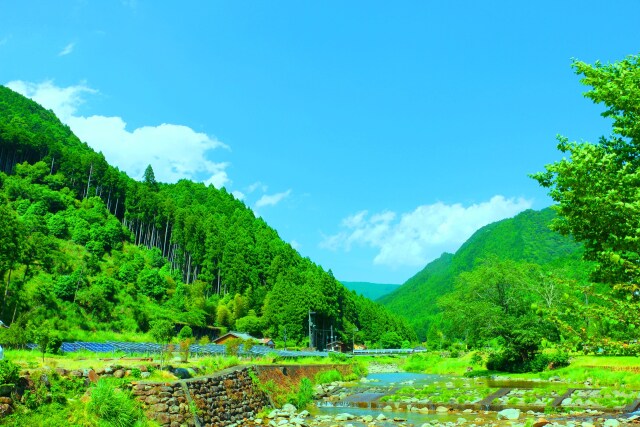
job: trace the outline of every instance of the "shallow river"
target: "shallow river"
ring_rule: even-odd
[[[313,411],[314,415],[326,415],[335,416],[342,413],[348,413],[360,417],[370,415],[375,419],[382,413],[390,420],[375,422],[380,426],[397,426],[399,422],[393,422],[394,418],[401,419],[408,423],[420,426],[424,423],[439,423],[456,422],[463,418],[468,421],[472,421],[479,417],[496,419],[496,413],[487,414],[447,413],[442,414],[433,412],[425,414],[405,411],[406,410],[385,411],[379,408],[375,409],[357,407],[366,401],[376,401],[385,395],[393,393],[394,389],[407,385],[418,387],[438,381],[445,381],[447,377],[436,375],[401,372],[397,373],[379,373],[369,374],[366,378],[367,382],[353,386],[360,392],[349,396],[339,402],[333,404],[328,402],[319,403],[318,407]],[[354,420],[348,421],[355,426],[367,426],[367,424]]]
[[[444,382],[451,380],[451,377],[433,375],[401,372],[403,373],[376,373],[368,375],[365,381],[352,386],[350,390],[354,393],[335,403],[327,402],[319,402],[317,407],[312,411],[315,416],[329,416],[334,417],[339,414],[348,413],[360,418],[366,416],[371,416],[375,419],[382,413],[388,420],[375,422],[379,426],[395,426],[402,425],[401,419],[408,425],[420,426],[424,423],[429,423],[434,425],[447,423],[468,424],[488,423],[505,424],[509,422],[498,420],[496,412],[476,411],[469,413],[459,411],[442,413],[438,413],[432,410],[428,413],[410,412],[402,409],[394,410],[383,410],[384,403],[380,404],[379,399],[386,395],[393,394],[398,388],[409,385],[418,388],[437,381]],[[544,385],[544,383],[524,383],[515,381],[509,382],[488,380],[485,385],[491,387],[521,387],[536,388]],[[582,415],[577,417],[566,415],[546,416],[563,424],[573,420],[596,424],[596,417]],[[348,423],[356,427],[367,426],[367,423],[353,419],[338,425],[343,425]],[[527,415],[523,413],[520,418],[519,422],[524,423],[526,418],[537,418],[537,415]],[[370,408],[370,402],[378,403],[374,409]],[[607,418],[615,415],[598,415]],[[326,425],[337,425],[334,422]],[[388,404],[393,407],[393,403]]]

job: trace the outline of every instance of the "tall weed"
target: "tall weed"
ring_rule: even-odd
[[[146,423],[144,416],[131,397],[129,393],[117,389],[109,382],[101,379],[91,391],[91,398],[87,405],[87,411],[92,414],[98,417],[100,426],[111,427],[121,427],[142,426]]]

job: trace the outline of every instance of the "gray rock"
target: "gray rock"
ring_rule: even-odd
[[[282,411],[291,414],[295,413],[297,410],[297,408],[293,405],[289,403],[288,403],[284,405],[283,404]]]
[[[519,419],[520,415],[520,410],[518,409],[508,408],[510,409],[505,409],[501,411],[497,414],[498,419],[515,420]]]
[[[345,421],[354,419],[355,417],[354,415],[347,413],[343,413],[336,415],[334,418],[335,421]]]
[[[603,427],[619,427],[620,423],[617,419],[615,419],[611,418],[604,421]]]

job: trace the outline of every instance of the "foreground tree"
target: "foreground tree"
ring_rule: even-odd
[[[439,300],[439,305],[443,311],[445,334],[460,339],[473,346],[480,346],[497,338],[503,348],[496,359],[495,369],[511,371],[526,371],[538,353],[543,340],[556,340],[558,336],[555,326],[538,312],[537,303],[541,300],[535,290],[539,288],[543,277],[538,266],[534,264],[497,259],[486,259],[471,271],[460,274],[456,282],[454,291]]]
[[[559,137],[558,149],[567,156],[562,160],[546,166],[546,170],[531,176],[544,187],[549,189],[549,195],[559,204],[555,207],[560,216],[552,226],[562,234],[571,235],[585,246],[584,258],[598,263],[593,278],[597,282],[611,285],[613,292],[601,296],[612,309],[599,313],[603,321],[611,323],[626,323],[636,330],[640,323],[638,315],[640,244],[640,57],[636,55],[612,64],[602,64],[597,62],[593,65],[574,60],[573,67],[576,73],[582,77],[581,82],[591,88],[584,95],[595,103],[604,105],[606,109],[602,115],[613,120],[612,136],[602,137],[598,143],[580,142],[570,142],[566,137]]]
[[[160,355],[161,363],[161,371],[164,367],[164,363],[167,353],[171,354],[170,342],[175,333],[174,325],[169,319],[158,319],[149,323],[151,327],[149,332],[153,339],[162,346]]]

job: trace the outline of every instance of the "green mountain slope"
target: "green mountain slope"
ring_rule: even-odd
[[[381,297],[390,293],[398,289],[400,285],[398,284],[384,284],[365,282],[350,282],[340,281],[346,288],[355,292],[358,294],[363,296],[372,300],[376,300]]]
[[[586,277],[585,265],[581,261],[582,247],[571,239],[550,230],[549,225],[555,214],[549,207],[541,211],[527,210],[512,218],[496,222],[481,228],[468,239],[454,255],[446,253],[429,264],[395,291],[377,300],[393,312],[407,318],[418,334],[419,338],[424,339],[435,314],[438,312],[437,299],[451,291],[455,279],[461,272],[471,270],[480,260],[490,257],[535,263],[550,269],[563,269],[565,276]]]
[[[24,335],[0,338],[17,344],[42,324],[68,339],[88,337],[97,332],[136,335],[147,332],[154,320],[165,319],[197,326],[217,326],[280,338],[285,327],[289,341],[305,345],[309,328],[308,313],[312,311],[314,343],[322,348],[332,327],[348,343],[356,326],[360,340],[378,341],[383,333],[393,330],[406,340],[415,336],[406,323],[377,304],[344,288],[330,273],[300,255],[261,219],[224,189],[184,180],[174,184],[157,183],[149,166],[141,183],[108,164],[102,155],[81,142],[52,112],[0,85],[0,279],[3,285],[0,306],[0,319]]]

